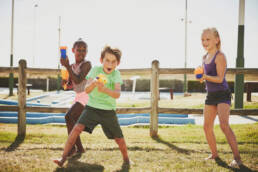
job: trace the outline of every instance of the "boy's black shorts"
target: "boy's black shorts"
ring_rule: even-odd
[[[77,122],[77,123],[82,124],[85,126],[85,131],[92,133],[92,132],[97,125],[100,124],[102,128],[104,133],[108,139],[121,138],[123,138],[123,134],[117,119],[116,112],[113,110],[104,110],[91,107],[87,105],[86,105],[80,117]]]

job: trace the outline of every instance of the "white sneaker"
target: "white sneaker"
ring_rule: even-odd
[[[241,160],[235,161],[237,160],[233,160],[230,164],[230,167],[237,168],[238,168],[242,165],[242,161]]]

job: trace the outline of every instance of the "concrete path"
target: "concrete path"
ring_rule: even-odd
[[[254,123],[258,122],[258,116],[243,116],[235,115],[231,115],[229,119],[229,123],[232,124],[243,124]],[[195,124],[198,125],[203,125],[203,123],[204,119],[202,115],[190,115],[188,116],[195,119]],[[219,124],[219,121],[218,116],[217,116],[214,123],[215,125]]]

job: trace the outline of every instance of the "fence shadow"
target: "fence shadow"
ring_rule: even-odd
[[[104,167],[102,165],[96,164],[91,164],[78,161],[78,160],[81,156],[81,154],[76,154],[76,155],[68,159],[68,163],[66,167],[62,167],[62,168],[57,167],[54,171],[55,172],[72,171],[83,171],[88,172],[86,171],[102,172],[104,171]]]
[[[123,163],[121,167],[121,169],[117,170],[114,171],[116,172],[129,172],[130,166],[129,164]]]
[[[156,137],[152,137],[152,139],[159,143],[161,143],[166,145],[172,149],[178,151],[176,152],[183,153],[188,155],[192,152],[196,152],[193,150],[184,149],[179,147],[178,147],[175,145],[164,140],[158,136]]]
[[[9,152],[13,151],[18,148],[21,143],[23,143],[23,142],[25,138],[24,134],[23,136],[16,136],[16,137],[13,143],[10,145],[9,144],[8,148],[4,151]]]
[[[258,119],[248,116],[240,116],[242,117],[253,121],[258,122]]]

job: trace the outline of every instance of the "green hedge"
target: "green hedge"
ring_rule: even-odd
[[[174,79],[175,80],[160,80],[159,83],[159,87],[162,88],[166,87],[167,88],[171,88],[175,91],[173,92],[182,92],[183,90],[183,81]],[[189,80],[188,83],[188,92],[206,92],[205,87],[205,83],[201,83],[198,81],[193,80]],[[138,79],[136,82],[136,91],[150,91],[150,80],[148,79]],[[133,86],[133,81],[131,80],[124,80],[124,85],[123,83],[122,90],[125,91],[131,91]],[[228,83],[230,88],[233,93],[234,91],[234,82],[230,81]]]
[[[160,80],[159,83],[159,87],[162,88],[166,87],[167,88],[171,88],[176,92],[182,92],[183,90],[183,81],[174,79],[175,80]],[[206,92],[205,88],[205,84],[198,81],[193,80],[189,80],[188,83],[188,92]],[[136,91],[149,92],[150,90],[150,80],[148,79],[138,79],[136,82]],[[46,79],[28,79],[28,81],[27,82],[32,84],[32,89],[37,89],[46,90]],[[124,84],[122,86],[122,91],[132,91],[133,84],[133,80],[124,80]],[[57,88],[57,79],[55,78],[50,78],[49,81],[49,90],[56,90]],[[9,79],[7,78],[0,78],[0,87],[4,87],[8,88]],[[233,93],[234,91],[234,82],[230,81],[231,82],[228,82],[230,88]],[[18,83],[18,78],[14,78],[14,84]]]

